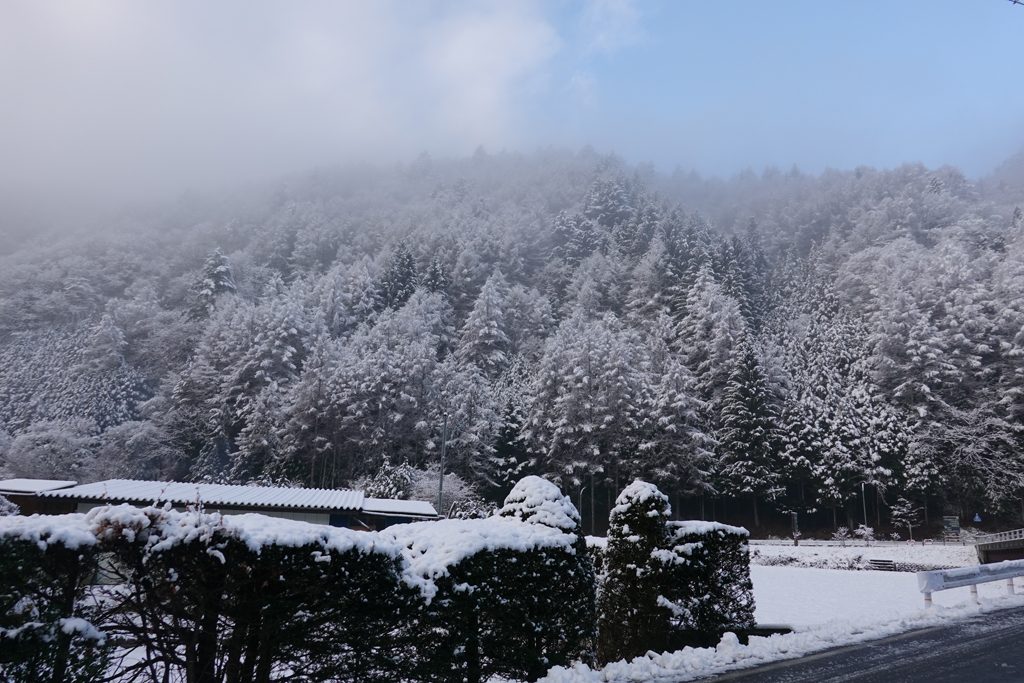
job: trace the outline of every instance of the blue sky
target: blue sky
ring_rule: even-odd
[[[668,170],[679,166],[715,176],[771,165],[808,171],[865,164],[886,167],[906,161],[957,165],[979,176],[1024,145],[1024,8],[1003,0],[703,0],[146,0],[6,0],[0,4],[0,184],[10,190],[76,191],[88,196],[166,193],[263,179],[316,166],[357,160],[408,161],[424,150],[437,155],[469,155],[479,144],[490,150],[529,151],[539,146],[593,147]]]
[[[551,126],[565,125],[565,134],[611,146],[637,159],[649,159],[663,166],[692,166],[704,172],[729,173],[744,166],[797,164],[810,170],[863,164],[889,166],[908,160],[937,164],[956,163],[972,173],[983,173],[1024,143],[1024,9],[1003,0],[915,0],[852,2],[791,0],[783,2],[637,2],[627,37],[613,50],[588,52],[578,47],[565,53],[559,68],[585,74],[591,90],[589,103],[572,102],[549,121]],[[570,4],[560,20],[564,25],[575,22]]]

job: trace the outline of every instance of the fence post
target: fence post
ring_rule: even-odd
[[[930,609],[933,605],[932,596],[932,592],[925,592],[924,597],[925,607]]]
[[[974,604],[979,604],[978,593],[978,589],[977,584],[972,584],[970,587],[971,598]]]
[[[1013,595],[1015,594],[1015,590],[1013,580],[1012,578],[1007,579],[1006,585],[1008,594]]]

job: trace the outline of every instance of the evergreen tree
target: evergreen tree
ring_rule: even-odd
[[[417,282],[417,270],[414,257],[406,245],[402,243],[395,248],[385,268],[380,281],[381,307],[397,309],[404,305],[412,295],[416,288]]]
[[[749,496],[753,502],[755,527],[760,525],[757,503],[759,499],[773,499],[779,494],[781,483],[777,415],[757,354],[750,341],[744,341],[739,346],[722,403],[721,429],[719,437],[719,474],[722,492],[736,496]]]
[[[462,329],[457,356],[463,362],[475,364],[487,376],[494,379],[505,367],[510,344],[509,339],[505,331],[505,310],[507,294],[507,284],[500,272],[496,271],[485,283]]]
[[[664,597],[670,581],[672,560],[667,558],[665,551],[670,545],[670,536],[667,524],[670,508],[667,497],[651,484],[638,480],[626,487],[619,495],[611,512],[598,604],[598,660],[603,663],[640,656],[650,650],[659,651],[666,649],[672,614]]]
[[[236,293],[236,287],[229,262],[221,251],[217,249],[209,255],[204,263],[199,279],[192,288],[193,302],[189,312],[190,318],[198,320],[205,319],[209,317],[220,295]]]

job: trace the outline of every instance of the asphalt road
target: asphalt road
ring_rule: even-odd
[[[1007,682],[1024,683],[1024,608],[986,614],[948,626],[935,627],[849,647],[831,650],[797,659],[730,673],[710,680],[723,683],[836,683],[845,682],[868,683],[1000,683]]]

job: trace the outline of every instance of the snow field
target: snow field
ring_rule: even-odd
[[[863,546],[815,545],[794,546],[789,542],[771,543],[757,542],[750,545],[752,565],[782,565],[837,569],[858,568],[865,565],[870,559],[892,560],[899,564],[941,567],[965,566],[979,563],[973,546],[956,544],[894,544]]]

